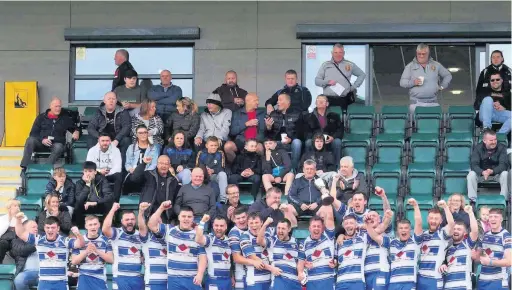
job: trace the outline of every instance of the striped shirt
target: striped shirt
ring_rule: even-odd
[[[364,268],[365,274],[368,274],[378,272],[389,272],[390,268],[388,256],[389,256],[389,248],[378,245],[374,240],[367,236],[368,241],[368,246],[365,259],[365,264]]]
[[[114,261],[112,269],[113,275],[115,277],[123,276],[136,277],[141,276],[142,265],[141,262],[141,239],[137,230],[132,234],[128,234],[121,228],[112,228],[112,236],[111,241],[114,257]]]
[[[230,271],[231,267],[231,249],[229,243],[229,239],[226,235],[221,239],[217,238],[213,233],[208,234],[210,235],[205,236],[206,240],[205,249],[208,261],[208,274],[210,278],[230,279],[231,275]]]
[[[160,237],[150,232],[145,236],[141,236],[142,246],[142,252],[144,256],[145,276],[144,274],[145,284],[150,285],[163,284],[167,285],[167,252],[165,239],[164,236]]]
[[[357,225],[361,225],[364,224],[364,218],[365,216],[370,210],[366,208],[362,213],[356,213],[354,208],[353,207],[349,207],[344,203],[342,203],[338,211],[338,212],[343,218],[349,215],[353,215],[356,219]]]
[[[507,230],[503,229],[499,233],[494,233],[491,231],[485,233],[481,242],[484,253],[489,257],[494,260],[503,259],[506,250],[510,250],[512,247],[512,238],[510,233]],[[508,287],[508,280],[507,269],[506,267],[486,266],[482,265],[481,272],[479,278],[482,281],[502,281],[502,287]]]
[[[91,253],[84,258],[79,267],[79,275],[83,275],[93,277],[101,280],[106,281],[106,276],[105,261],[98,255]],[[86,251],[87,247],[89,243],[93,243],[99,251],[106,252],[112,252],[112,248],[110,240],[106,237],[104,235],[100,234],[97,238],[93,239],[88,238],[85,234],[84,238],[85,242],[85,246],[80,249],[73,249],[73,255],[78,255]]]
[[[348,282],[365,282],[364,271],[364,264],[367,246],[367,237],[365,233],[360,235],[356,235],[352,238],[345,239],[341,245],[336,243],[336,253],[338,264],[337,279],[337,283]]]
[[[242,254],[242,252],[240,246],[240,240],[242,233],[246,230],[242,230],[235,226],[230,230],[230,231],[228,235],[229,241],[229,245],[231,249],[232,253],[237,253]],[[239,289],[243,289],[244,287],[245,269],[243,265],[239,264],[235,264],[235,288]]]
[[[268,249],[262,247],[257,244],[256,240],[256,236],[252,235],[249,231],[245,231],[242,235],[240,239],[240,247],[243,254],[246,258],[254,254],[259,258],[266,264],[270,264],[270,254]],[[251,265],[246,265],[246,284],[249,286],[253,286],[256,284],[270,282],[271,280],[271,275],[269,271],[265,270],[260,270]],[[270,243],[267,239],[267,245]]]
[[[386,236],[383,237],[383,242],[382,247],[389,248],[391,264],[390,283],[397,283],[416,282],[418,257],[420,251],[421,237],[414,234],[407,241],[403,242],[396,238],[392,240]]]
[[[165,239],[167,243],[167,272],[169,276],[176,277],[185,277],[192,278],[196,276],[198,272],[198,259],[200,255],[206,255],[205,249],[195,242],[195,231],[192,230],[188,231],[182,231],[179,226],[175,226],[160,224],[160,226],[158,234],[165,235]]]
[[[446,253],[447,248],[451,239],[448,235],[446,231],[446,227],[439,229],[434,232],[430,232],[429,230],[424,231],[421,237],[422,241],[420,249],[419,275],[423,277],[438,279],[438,280],[442,279],[442,274],[438,270],[442,264],[445,259]]]
[[[35,235],[29,233],[27,243],[35,246],[39,257],[39,281],[64,281],[68,282],[67,273],[67,266],[69,254],[69,249],[73,248],[76,239],[71,239],[58,235],[55,241],[48,241],[45,235]]]
[[[299,255],[297,259],[313,263],[313,268],[308,271],[308,281],[319,281],[334,278],[335,270],[329,267],[329,263],[334,257],[335,252],[334,249],[334,243],[335,229],[331,230],[325,229],[319,240],[313,240],[309,235],[299,246]]]
[[[472,282],[471,277],[472,265],[471,250],[476,246],[476,241],[473,241],[469,236],[457,244],[454,244],[449,247],[447,251],[446,258],[448,268],[443,289],[458,290],[472,290]]]
[[[271,258],[273,266],[277,267],[282,270],[281,277],[294,281],[298,281],[297,271],[298,251],[298,245],[296,239],[293,237],[286,241],[279,240],[277,236],[270,237],[268,242],[267,247],[271,253]]]

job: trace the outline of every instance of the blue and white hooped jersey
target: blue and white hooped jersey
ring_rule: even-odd
[[[228,235],[229,241],[229,245],[231,249],[232,253],[237,253],[242,254],[242,252],[240,246],[240,240],[241,236],[246,230],[239,229],[236,225],[230,231]],[[243,289],[244,287],[245,268],[243,265],[239,264],[235,264],[235,288],[239,289]]]
[[[343,202],[338,210],[338,213],[344,218],[345,216],[352,215],[356,218],[357,225],[361,225],[364,224],[364,217],[370,210],[366,208],[363,212],[364,213],[356,213],[353,207],[349,207],[344,203]]]
[[[205,249],[208,261],[208,267],[207,269],[209,277],[213,278],[224,279],[230,279],[231,277],[230,273],[231,265],[231,249],[229,243],[229,239],[226,235],[221,239],[217,238],[213,233],[208,234],[210,235],[205,236],[206,240]]]
[[[266,264],[270,264],[270,254],[267,248],[264,248],[257,244],[256,239],[257,237],[251,234],[250,231],[247,231],[242,234],[240,241],[240,246],[244,257],[248,257],[253,254],[254,254],[259,258]],[[259,283],[266,283],[271,281],[271,275],[269,271],[265,270],[261,270],[257,269],[253,266],[246,265],[246,274],[245,278],[247,286],[252,286]],[[269,245],[270,241],[268,237],[266,237],[267,241],[267,245]]]
[[[485,233],[481,241],[482,247],[483,252],[489,257],[493,259],[503,259],[506,250],[512,249],[512,238],[510,233],[507,230],[503,229],[498,233],[494,233],[491,231]],[[508,280],[507,269],[506,267],[486,266],[482,265],[481,272],[478,280],[485,281],[501,281],[503,287],[508,287]]]
[[[58,235],[55,241],[48,241],[45,235],[38,236],[40,235],[29,234],[28,237],[27,243],[35,246],[39,257],[39,281],[64,281],[68,282],[67,271],[67,267],[70,248],[72,250],[76,239],[71,239]]]
[[[141,270],[142,272],[141,249],[142,247],[141,238],[137,230],[132,234],[128,234],[121,228],[112,228],[112,234],[111,243],[114,256],[114,262],[112,268],[113,276],[116,277],[122,276],[137,277],[142,275]]]
[[[471,278],[472,266],[471,250],[476,246],[477,241],[473,241],[469,236],[457,244],[454,244],[449,247],[446,254],[447,267],[447,272],[444,278],[444,289],[457,290],[472,290],[472,282]]]
[[[270,239],[270,244],[267,245],[267,247],[271,253],[271,258],[273,266],[277,267],[282,270],[281,276],[290,280],[297,281],[298,279],[297,273],[298,251],[298,245],[296,239],[293,237],[286,241],[279,240],[277,236],[272,236]]]
[[[337,279],[337,283],[350,282],[365,282],[364,271],[364,264],[367,247],[367,237],[365,233],[360,235],[356,234],[353,238],[345,239],[341,245],[336,243],[336,253],[338,264]]]
[[[96,278],[101,280],[106,281],[106,274],[105,261],[98,255],[92,253],[87,255],[80,265],[79,268],[79,275],[84,275]],[[112,252],[112,248],[110,240],[106,237],[101,234],[96,238],[92,240],[85,235],[84,234],[85,246],[80,249],[73,249],[73,255],[78,255],[86,251],[87,247],[89,243],[93,243],[99,251],[106,252]]]
[[[144,277],[145,283],[146,285],[163,284],[167,284],[167,249],[165,239],[163,236],[158,236],[151,232],[147,232],[149,233],[145,236],[141,236],[142,246],[142,250],[144,257],[145,274]]]
[[[364,266],[364,270],[365,274],[368,274],[378,272],[386,272],[386,273],[390,271],[389,254],[389,248],[387,247],[381,246],[367,235],[367,244],[368,246],[365,259]]]
[[[301,260],[313,263],[313,268],[308,271],[308,281],[317,281],[334,278],[335,270],[329,267],[329,262],[335,258],[334,239],[335,233],[334,229],[330,230],[326,229],[319,240],[313,240],[309,235],[299,246],[299,260]]]
[[[446,232],[446,227],[445,227],[434,232],[431,232],[427,230],[422,233],[421,237],[422,241],[420,249],[420,257],[419,268],[418,272],[420,276],[430,278],[438,279],[442,279],[442,274],[438,270],[445,260],[447,248],[451,239]]]
[[[407,241],[403,242],[396,238],[392,240],[388,237],[384,236],[382,246],[390,249],[391,270],[390,275],[390,283],[403,283],[412,282],[416,283],[417,271],[418,258],[420,250],[421,237],[414,234]]]
[[[200,255],[206,255],[205,249],[195,242],[195,231],[192,230],[188,231],[182,231],[179,226],[175,226],[160,224],[158,235],[165,235],[165,239],[167,243],[167,272],[169,276],[176,277],[187,277],[192,278],[196,276],[198,271],[198,259]]]

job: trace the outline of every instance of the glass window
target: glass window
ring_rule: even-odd
[[[498,50],[502,51],[504,59],[504,63],[508,66],[512,66],[512,46],[509,42],[508,44],[489,44],[488,55],[489,56],[486,61],[487,65],[485,67],[490,64],[490,58],[492,51],[497,50]]]

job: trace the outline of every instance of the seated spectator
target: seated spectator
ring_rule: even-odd
[[[278,141],[278,145],[279,145],[286,150],[292,152],[292,168],[296,169],[301,155],[302,145],[301,137],[303,132],[302,123],[302,113],[298,110],[294,109],[290,107],[290,96],[285,93],[281,93],[278,98],[278,109],[271,112],[269,117],[265,119],[266,129],[266,136]]]
[[[4,260],[6,253],[10,251],[12,242],[16,238],[15,234],[14,229],[16,222],[16,214],[20,212],[20,201],[13,199],[7,200],[6,206],[7,210],[7,214],[1,216],[0,219],[0,264]]]
[[[119,201],[121,194],[123,180],[122,177],[122,158],[119,149],[113,146],[111,142],[111,137],[106,133],[101,133],[99,139],[98,144],[90,149],[89,150],[86,159],[87,161],[91,161],[95,163],[99,174],[103,175],[109,183],[113,183],[114,187],[114,200]]]
[[[492,129],[492,122],[498,122],[503,124],[498,132],[499,133],[509,134],[511,127],[511,95],[510,88],[505,90],[503,79],[499,72],[495,72],[490,77],[488,87],[480,90],[480,93],[475,100],[474,107],[478,111],[479,119],[483,125],[483,130]]]
[[[265,197],[255,201],[249,208],[249,214],[257,212],[263,221],[270,217],[274,220],[271,226],[275,227],[279,221],[281,221],[285,218],[291,221],[295,220],[295,226],[292,222],[292,228],[297,226],[295,217],[293,215],[290,209],[291,205],[287,204],[281,204],[281,199],[282,193],[280,189],[276,187],[273,187],[266,191]]]
[[[508,175],[508,168],[507,149],[505,145],[497,142],[496,133],[490,130],[486,130],[483,134],[483,141],[475,146],[471,155],[471,170],[467,177],[468,197],[472,202],[476,202],[478,186],[478,183],[489,181],[499,182],[501,189],[500,194],[507,198],[509,192],[508,185],[509,180]]]
[[[185,138],[185,132],[181,131],[175,131],[173,138],[170,141],[169,146],[164,149],[164,153],[170,158],[171,165],[170,169],[172,173],[178,180],[182,184],[189,184],[191,181],[191,170],[194,166],[195,161],[194,157],[194,153],[192,149],[190,149],[187,141]]]
[[[97,168],[95,163],[90,161],[85,161],[83,168],[83,175],[81,180],[77,181],[76,186],[76,195],[77,203],[76,203],[73,217],[74,223],[80,228],[84,228],[85,214],[102,214],[106,216],[112,207],[114,201],[114,197],[107,179],[101,174],[97,174]]]
[[[39,280],[39,254],[36,249],[36,246],[24,241],[17,236],[12,243],[12,248],[9,254],[15,259],[16,268],[14,284],[16,290],[27,290],[32,287],[37,287]],[[38,226],[36,222],[31,220],[24,220],[23,225],[25,231],[33,235],[38,235]]]
[[[211,180],[215,181],[218,185],[219,189],[219,200],[222,204],[226,202],[226,189],[228,184],[228,180],[227,175],[225,171],[225,159],[224,152],[219,149],[219,142],[218,138],[214,136],[209,136],[206,141],[206,148],[198,152],[196,159],[195,165],[196,167],[205,166],[208,174]]]
[[[491,64],[482,70],[479,77],[476,89],[476,96],[481,95],[482,91],[487,91],[489,86],[491,76],[496,73],[499,73],[503,81],[503,85],[505,88],[505,90],[510,90],[512,85],[512,70],[504,62],[503,52],[499,50],[494,50],[491,54]]]
[[[125,74],[125,84],[121,86],[116,87],[113,92],[117,95],[118,101],[122,103],[124,109],[128,110],[130,116],[135,116],[139,112],[140,104],[142,100],[147,99],[147,92],[138,85],[138,73],[134,70],[128,70]]]
[[[325,142],[327,145],[327,150],[333,152],[335,163],[341,158],[341,151],[342,143],[341,139],[343,138],[344,126],[339,114],[334,112],[328,112],[329,104],[326,95],[319,95],[316,100],[316,107],[312,113],[307,114],[304,118],[305,146],[306,151],[311,151],[313,148],[313,135],[319,133],[325,137]]]
[[[201,115],[200,126],[195,138],[194,143],[199,150],[204,145],[202,141],[211,136],[215,136],[222,142],[227,142],[229,134],[232,116],[231,110],[223,108],[219,94],[212,94],[206,99],[207,109]]]
[[[285,74],[285,86],[279,90],[269,99],[265,102],[265,106],[267,110],[267,114],[271,113],[278,102],[278,98],[282,93],[289,95],[291,100],[291,108],[305,113],[308,112],[308,108],[310,107],[312,101],[312,97],[310,92],[308,88],[301,86],[297,83],[297,72],[294,70],[288,70]]]
[[[264,144],[265,148],[265,154],[262,160],[262,174],[263,172],[262,180],[265,191],[266,191],[273,187],[273,184],[285,183],[285,189],[284,194],[288,195],[289,190],[294,178],[294,175],[291,171],[291,161],[287,151],[281,148],[277,148],[277,142],[271,139],[267,139]]]
[[[51,193],[45,199],[45,209],[37,216],[35,220],[38,225],[38,231],[40,235],[45,234],[44,229],[46,218],[52,216],[58,218],[60,226],[60,233],[65,236],[69,235],[72,225],[71,216],[68,211],[61,211],[59,205],[59,195]]]
[[[245,145],[245,150],[241,154],[237,155],[232,167],[232,174],[229,178],[229,184],[237,184],[243,181],[248,181],[252,183],[251,188],[251,192],[252,196],[256,199],[261,186],[262,163],[261,156],[257,152],[257,144],[256,140],[252,139],[247,139]]]
[[[155,114],[156,110],[156,103],[153,101],[145,99],[141,104],[140,108],[140,112],[132,117],[132,132],[133,136],[131,140],[136,141],[135,130],[140,125],[145,125],[148,130],[148,137],[149,143],[154,144],[158,144],[162,147],[164,143],[163,138],[164,125],[160,117]]]
[[[367,187],[365,177],[363,173],[359,172],[354,167],[353,158],[349,156],[346,156],[340,159],[340,169],[338,173],[338,181],[340,181],[336,184],[337,190],[337,199],[343,203],[347,203],[350,198],[357,192],[367,193]]]
[[[227,141],[224,147],[229,164],[233,162],[239,149],[243,148],[246,140],[251,139],[255,139],[259,142],[258,147],[258,152],[263,152],[263,147],[260,143],[264,141],[265,127],[265,114],[264,110],[258,109],[259,98],[255,93],[249,93],[245,99],[245,107],[238,110],[233,113],[231,122],[230,135],[235,141]]]
[[[223,107],[231,110],[233,113],[238,110],[244,105],[245,99],[247,95],[247,91],[239,87],[237,83],[237,72],[231,70],[226,73],[225,77],[224,82],[221,86],[215,89],[212,93],[220,96]]]
[[[141,184],[142,188],[139,203],[146,202],[150,203],[151,206],[145,213],[147,217],[151,215],[159,208],[161,203],[168,200],[174,203],[175,197],[178,191],[179,187],[177,179],[170,173],[170,161],[169,157],[165,155],[158,156],[157,168],[149,171],[145,170],[146,165],[151,162],[148,157],[143,158],[143,163],[139,164],[134,172],[129,176],[130,182]],[[173,219],[173,215],[172,210],[166,210],[162,216],[163,220],[168,223]]]
[[[174,132],[179,131],[185,132],[185,136],[188,144],[194,144],[194,138],[199,130],[200,124],[200,116],[198,112],[198,108],[196,104],[188,97],[184,97],[177,100],[176,105],[176,112],[173,112],[170,116],[166,121],[167,127],[167,138],[169,142],[171,142],[171,138]]]
[[[235,184],[229,184],[226,189],[227,201],[225,204],[221,203],[217,204],[216,211],[215,215],[225,217],[228,221],[228,232],[235,224],[235,210],[242,207],[246,207],[240,201],[240,194],[239,187]]]
[[[315,161],[316,165],[316,176],[318,176],[322,179],[328,184],[329,184],[333,176],[337,174],[336,169],[335,160],[332,153],[326,150],[325,139],[321,133],[318,133],[313,136],[314,147],[313,151],[305,152],[302,156],[300,163],[299,161],[300,167],[298,172],[303,172],[303,165],[306,160],[311,160]],[[295,178],[300,178],[304,173],[298,173]]]
[[[153,85],[148,92],[148,98],[156,102],[156,112],[159,117],[164,121],[166,121],[172,113],[176,111],[176,103],[178,99],[182,98],[182,89],[178,86],[172,83],[172,75],[169,70],[165,69],[160,72],[160,79],[161,83],[157,85]]]
[[[75,185],[71,178],[67,177],[65,169],[62,167],[58,167],[53,170],[53,175],[46,186],[46,190],[45,194],[46,196],[53,193],[59,195],[59,201],[60,211],[68,211],[71,216],[73,215],[73,212],[76,201],[75,200]]]
[[[192,170],[192,180],[190,184],[182,186],[178,192],[173,208],[177,216],[179,214],[181,207],[187,206],[193,209],[194,217],[194,221],[197,222],[206,214],[212,216],[215,214],[216,202],[216,195],[211,187],[205,183],[205,177],[208,174],[202,169],[197,167]]]
[[[450,197],[448,201],[448,207],[452,215],[455,222],[463,222],[467,228],[470,228],[470,223],[469,214],[464,210],[465,204],[465,199],[463,195],[458,193],[453,193]],[[441,214],[443,219],[440,227],[442,228],[447,225],[446,217],[444,211]]]
[[[119,86],[121,86],[125,85],[125,80],[126,72],[130,70],[134,70],[134,67],[132,65],[129,61],[129,53],[127,50],[123,49],[118,49],[120,50],[117,50],[114,57],[116,67],[117,66],[118,66],[115,72],[112,87],[112,91]]]
[[[100,105],[96,113],[90,121],[87,129],[89,137],[88,142],[88,148],[92,148],[97,144],[100,133],[106,133],[114,137],[112,144],[115,147],[119,148],[123,159],[123,165],[124,163],[127,149],[131,142],[130,136],[131,128],[131,120],[128,113],[117,101],[116,93],[109,92],[105,94],[103,101]]]
[[[28,138],[25,144],[23,156],[20,166],[24,172],[27,166],[32,163],[32,154],[37,151],[50,151],[51,153],[47,161],[50,164],[55,164],[58,158],[60,158],[66,149],[66,132],[72,132],[74,141],[79,139],[79,132],[77,127],[69,113],[65,110],[62,109],[61,100],[56,97],[53,97],[50,103],[50,108],[36,118],[34,122]]]

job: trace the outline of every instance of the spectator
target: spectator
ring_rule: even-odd
[[[15,234],[14,229],[16,222],[16,214],[20,212],[20,201],[13,199],[7,200],[6,206],[7,210],[7,214],[1,216],[0,219],[0,264],[4,260],[6,253],[11,250],[12,241],[16,238]]]
[[[480,93],[477,97],[474,104],[474,108],[479,111],[479,119],[483,124],[483,130],[492,129],[492,122],[498,122],[503,124],[498,132],[506,134],[510,133],[511,123],[511,95],[510,88],[505,90],[504,81],[500,73],[496,71],[496,73],[491,74],[489,81],[489,87],[480,89]]]
[[[126,73],[129,70],[134,70],[134,68],[129,61],[129,54],[127,50],[123,49],[120,49],[116,51],[114,59],[115,61],[116,66],[118,66],[115,72],[112,87],[112,91],[113,91],[119,86],[125,85],[125,81]]]
[[[323,63],[319,70],[315,79],[315,85],[323,88],[323,94],[327,97],[328,101],[331,106],[339,106],[346,111],[348,105],[356,101],[357,89],[361,86],[366,76],[364,72],[354,63],[345,59],[345,53],[344,46],[338,43],[333,46],[332,55],[332,59]],[[357,78],[353,85],[350,80],[353,75],[357,77]],[[343,89],[342,93],[337,92],[337,89]]]
[[[103,175],[109,183],[113,183],[114,187],[114,200],[118,202],[121,194],[123,180],[122,177],[122,157],[120,151],[116,147],[112,146],[111,137],[106,133],[101,133],[99,139],[98,144],[90,149],[89,150],[86,159],[88,161],[94,162],[99,174]]]
[[[129,177],[131,181],[142,185],[142,190],[139,203],[146,202],[150,203],[151,207],[145,212],[149,216],[157,210],[161,203],[168,200],[174,202],[176,194],[178,191],[179,187],[177,179],[172,175],[169,169],[170,167],[170,162],[169,157],[165,155],[161,155],[158,160],[156,169],[145,171],[145,166],[151,161],[147,158],[143,159],[144,163],[139,164],[133,174]],[[172,220],[173,216],[172,210],[167,210],[162,218],[164,221],[169,222]]]
[[[277,223],[285,218],[291,221],[295,220],[295,226],[292,221],[292,227],[296,227],[296,220],[292,214],[290,209],[290,205],[281,204],[281,199],[282,193],[280,189],[275,187],[273,187],[266,191],[265,199],[264,197],[256,201],[250,206],[249,210],[249,214],[254,213],[259,213],[261,219],[265,220],[270,216],[274,222],[270,225],[274,227],[278,224]]]
[[[12,241],[12,248],[10,252],[11,256],[14,258],[16,266],[16,271],[14,281],[15,290],[28,290],[32,287],[37,287],[39,280],[39,254],[36,250],[35,246],[17,237]],[[25,231],[33,235],[38,235],[38,226],[36,222],[31,220],[24,220],[23,225]]]
[[[73,139],[78,140],[79,136],[79,132],[77,127],[70,115],[67,111],[62,109],[61,101],[58,97],[53,97],[50,103],[50,108],[46,110],[46,112],[39,115],[35,120],[24,148],[23,158],[20,165],[25,172],[27,166],[31,163],[32,154],[36,151],[52,151],[47,161],[50,164],[55,164],[58,158],[60,158],[66,149],[66,132],[68,131],[73,133]]]
[[[105,93],[105,95],[102,103],[94,116],[89,123],[87,129],[89,137],[88,142],[88,148],[92,148],[97,144],[100,133],[104,132],[115,137],[111,144],[115,147],[119,148],[123,159],[123,165],[125,161],[126,151],[131,142],[130,136],[131,128],[131,120],[128,112],[118,103],[116,94],[112,92]]]
[[[303,127],[302,126],[302,113],[298,110],[294,109],[290,107],[290,96],[284,93],[281,93],[278,98],[278,109],[270,113],[269,117],[265,119],[266,131],[266,135],[277,141],[280,146],[289,152],[291,149],[292,155],[292,168],[296,169],[301,155],[302,145],[301,139]]]
[[[167,138],[170,143],[172,134],[179,130],[185,132],[185,136],[189,144],[194,144],[194,138],[199,130],[200,124],[200,116],[198,112],[198,107],[189,97],[179,98],[176,104],[176,112],[173,112],[167,120]]]
[[[235,210],[242,207],[246,207],[240,201],[240,194],[239,187],[235,184],[229,184],[226,189],[227,202],[223,204],[217,204],[215,216],[222,216],[228,220],[228,231],[235,225]]]
[[[178,86],[172,83],[172,75],[169,70],[165,69],[160,72],[160,79],[161,83],[157,85],[153,85],[150,89],[148,93],[148,98],[156,102],[156,113],[162,120],[166,121],[172,113],[176,111],[176,103],[182,96],[182,89]]]
[[[116,93],[118,99],[122,104],[124,108],[129,112],[131,116],[135,116],[140,110],[140,105],[141,101],[147,99],[147,91],[146,91],[138,85],[138,73],[134,70],[129,70],[125,72],[125,83],[123,86],[119,86],[115,88],[114,93]]]
[[[479,240],[483,240],[482,239],[485,233],[491,230],[491,225],[489,220],[490,208],[486,206],[481,206],[479,212],[479,219],[477,220],[478,224],[479,232]]]
[[[219,140],[214,136],[209,136],[206,141],[206,148],[198,152],[196,159],[195,167],[205,166],[208,174],[211,180],[215,181],[219,187],[219,200],[222,204],[226,202],[226,189],[228,184],[228,180],[227,175],[225,171],[225,157],[223,152],[219,148]]]
[[[340,159],[340,169],[338,175],[337,173],[339,182],[336,186],[337,188],[337,199],[343,203],[347,203],[350,198],[357,192],[361,192],[367,195],[367,186],[364,174],[356,169],[354,167],[353,158],[349,156],[346,156]]]
[[[493,84],[490,81],[492,74],[499,73],[501,78],[503,82],[503,86],[505,91],[510,91],[512,84],[512,72],[511,68],[504,64],[504,59],[502,51],[498,50],[494,50],[491,54],[491,64],[481,71],[478,81],[476,91],[476,96],[480,95],[488,90],[489,84]]]
[[[263,172],[262,180],[265,191],[266,191],[273,187],[273,184],[279,184],[283,182],[285,183],[285,189],[284,194],[288,195],[289,190],[292,183],[294,179],[294,175],[291,171],[291,162],[290,158],[288,154],[285,150],[281,148],[277,148],[277,142],[271,139],[267,139],[264,144],[265,148],[265,154],[262,160],[262,174]]]
[[[318,133],[313,136],[314,147],[313,151],[310,151],[303,154],[300,163],[299,161],[300,167],[298,171],[301,172],[303,171],[303,166],[306,160],[310,160],[315,161],[316,165],[316,176],[318,176],[327,183],[329,184],[333,176],[336,175],[336,167],[334,159],[332,152],[326,151],[325,138],[321,133]],[[298,173],[295,178],[299,178],[304,174]]]
[[[153,85],[152,80],[149,78],[143,78],[145,79],[141,79],[139,86],[140,86],[143,93],[144,94],[148,95],[149,93],[149,91]]]
[[[483,133],[483,141],[475,146],[471,156],[471,170],[467,177],[468,197],[472,202],[476,202],[477,195],[478,183],[489,181],[499,182],[501,189],[500,194],[507,197],[508,193],[508,168],[507,149],[505,145],[497,142],[496,133],[490,130],[488,130]]]
[[[448,87],[452,79],[451,73],[439,63],[433,60],[430,56],[429,46],[422,43],[417,46],[416,53],[416,57],[405,68],[400,80],[400,86],[409,89],[410,105],[409,109],[411,114],[414,114],[416,106],[425,107],[439,106],[437,97],[438,93]]]
[[[265,106],[267,110],[267,115],[274,111],[274,106],[277,104],[279,95],[285,93],[290,96],[291,102],[290,107],[304,113],[308,112],[308,108],[310,107],[312,101],[312,97],[310,91],[305,87],[300,86],[297,82],[297,72],[294,70],[287,70],[285,74],[285,86],[272,95],[270,99],[265,102]]]
[[[344,126],[339,114],[334,112],[327,112],[330,105],[326,96],[324,95],[319,95],[316,100],[316,107],[312,113],[307,114],[304,118],[305,143],[306,152],[313,150],[313,141],[312,139],[314,134],[319,133],[325,137],[325,142],[329,151],[333,152],[335,163],[341,158],[342,137],[343,139]]]
[[[216,202],[215,200],[216,196],[212,188],[205,183],[206,172],[202,169],[197,167],[192,170],[192,179],[191,183],[183,186],[179,191],[176,197],[176,200],[173,207],[177,216],[180,212],[181,207],[187,206],[193,209],[194,217],[194,221],[197,222],[201,219],[204,214],[208,214],[212,217],[215,213]]]
[[[449,197],[448,202],[448,208],[452,214],[453,218],[455,222],[463,222],[467,228],[470,228],[470,221],[469,214],[464,210],[465,204],[465,199],[463,195],[458,193],[454,193]],[[442,228],[447,225],[446,215],[445,215],[444,210],[441,214],[443,219],[440,227]]]
[[[223,108],[219,94],[212,94],[206,99],[207,109],[201,115],[200,126],[195,138],[194,142],[198,149],[203,145],[203,140],[211,136],[215,136],[220,139],[221,143],[227,141],[232,117],[232,113],[230,109]]]
[[[46,186],[46,190],[45,194],[46,196],[52,193],[57,194],[59,197],[60,211],[68,211],[72,217],[75,204],[75,185],[71,178],[67,177],[65,169],[62,167],[58,167],[53,170],[53,175]]]
[[[84,228],[84,216],[87,214],[100,214],[107,215],[111,208],[114,201],[114,197],[107,180],[103,175],[97,173],[97,168],[95,163],[90,161],[85,161],[83,168],[83,175],[81,180],[77,181],[76,186],[76,193],[77,203],[76,203],[73,217],[75,225],[80,228]]]
[[[232,168],[232,174],[229,179],[229,184],[237,184],[243,181],[248,181],[252,183],[251,188],[251,192],[252,196],[256,199],[261,186],[262,163],[261,156],[257,152],[257,144],[256,140],[252,139],[247,139],[245,145],[245,150],[239,155],[237,155]]]
[[[192,149],[190,149],[187,141],[185,138],[185,132],[178,130],[180,131],[175,131],[174,135],[168,147],[165,148],[164,153],[169,156],[171,165],[170,169],[173,175],[175,175],[178,180],[181,184],[189,184],[191,181],[191,170],[194,166],[194,153]]]
[[[38,225],[38,230],[40,235],[44,235],[44,231],[46,218],[52,216],[58,218],[60,226],[60,233],[65,236],[69,235],[72,225],[70,213],[66,211],[61,211],[59,208],[59,195],[51,193],[47,196],[45,200],[45,209],[37,216],[35,220]]]
[[[136,115],[132,117],[132,140],[136,142],[135,129],[140,125],[145,125],[148,131],[148,137],[149,143],[154,144],[158,144],[163,147],[164,142],[162,137],[164,132],[164,125],[162,120],[159,116],[155,114],[156,110],[156,105],[155,101],[150,100],[146,99],[141,104],[140,108],[140,112]]]
[[[231,70],[226,73],[224,83],[219,87],[215,89],[212,93],[220,96],[223,107],[228,109],[232,111],[233,113],[241,108],[244,104],[247,93],[248,94],[246,90],[240,88],[237,83],[237,72]]]

